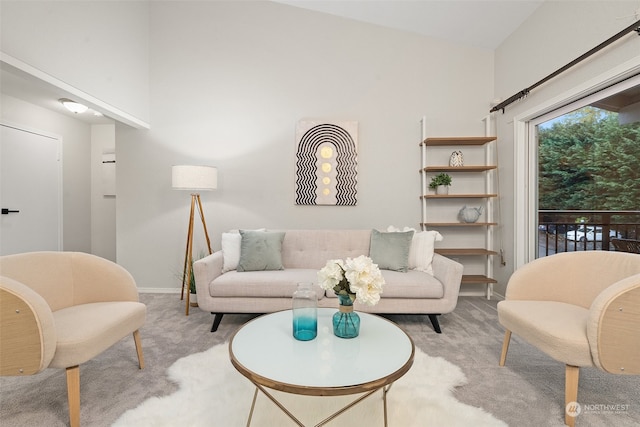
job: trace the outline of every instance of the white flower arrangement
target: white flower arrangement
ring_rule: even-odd
[[[326,290],[332,290],[338,295],[349,295],[352,301],[358,300],[363,303],[371,306],[376,305],[379,301],[385,281],[377,265],[367,256],[362,255],[355,258],[348,258],[345,260],[329,260],[323,268],[318,273],[319,285]]]

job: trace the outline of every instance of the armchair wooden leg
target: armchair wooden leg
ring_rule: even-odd
[[[141,342],[139,331],[140,330],[137,330],[133,332],[133,336],[136,348],[137,355],[139,362],[139,367],[140,369],[144,369],[144,357]]]
[[[511,334],[511,330],[506,330],[504,338],[499,364],[499,366],[504,366],[506,359],[508,349],[510,341]]]
[[[79,366],[75,366],[66,368],[67,383],[70,426],[73,427],[80,427],[80,375]]]
[[[568,406],[572,402],[577,402],[579,375],[579,367],[568,365],[566,365],[565,374],[565,424],[571,427],[575,427],[575,418],[577,414],[573,412],[574,408]],[[569,414],[573,414],[573,416]]]

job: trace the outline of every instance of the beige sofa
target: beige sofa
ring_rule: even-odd
[[[201,309],[215,315],[211,332],[216,331],[224,313],[267,313],[291,308],[291,298],[299,282],[317,282],[317,272],[331,259],[341,259],[369,254],[372,230],[286,230],[281,245],[282,269],[267,271],[224,271],[225,255],[224,241],[222,250],[194,262],[194,271],[198,304]],[[456,308],[463,268],[462,264],[434,253],[432,244],[426,256],[432,257],[432,274],[414,269],[403,272],[399,271],[381,270],[386,282],[380,302],[374,307],[356,303],[356,310],[377,313],[428,314],[436,332],[441,333],[437,315],[451,312]],[[318,307],[338,307],[338,301],[333,292],[323,290],[317,285]]]

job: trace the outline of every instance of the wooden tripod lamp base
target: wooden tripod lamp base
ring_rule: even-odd
[[[191,203],[190,216],[188,230],[186,247],[184,263],[181,295],[181,300],[184,299],[185,288],[187,287],[187,282],[189,288],[186,293],[186,307],[185,314],[189,316],[190,298],[190,289],[193,278],[193,232],[195,207],[197,207],[203,227],[209,254],[213,253],[212,252],[211,246],[203,211],[200,195],[196,193],[191,195]]]
[[[172,166],[172,186],[174,189],[191,190],[191,203],[183,272],[181,296],[182,301],[184,298],[185,288],[189,283],[189,289],[192,282],[193,272],[193,234],[195,211],[197,207],[203,227],[209,254],[212,254],[211,246],[199,192],[194,192],[200,190],[212,190],[217,188],[217,169],[209,166],[178,165],[180,166]],[[190,297],[190,288],[187,292],[185,315],[189,315]]]

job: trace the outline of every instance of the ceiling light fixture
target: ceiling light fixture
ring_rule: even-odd
[[[62,98],[58,100],[70,111],[77,114],[77,113],[81,113],[85,112],[88,108],[87,106],[66,98]]]

